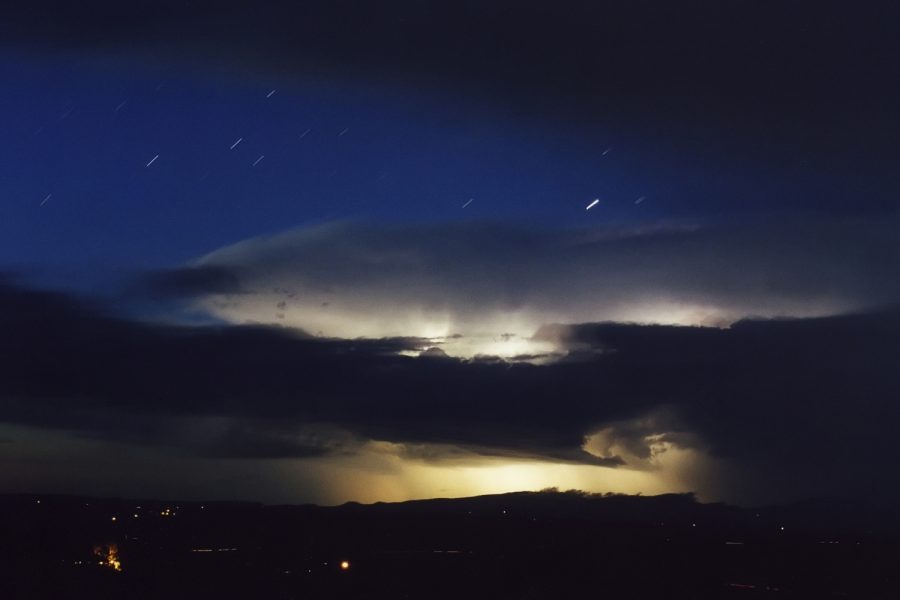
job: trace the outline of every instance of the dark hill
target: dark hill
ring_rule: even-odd
[[[0,496],[0,579],[15,598],[454,598],[581,598],[586,593],[629,598],[892,597],[900,548],[893,511],[845,501],[830,500],[754,509],[698,502],[692,495],[628,496],[545,491],[462,498],[328,507],[222,502],[204,503],[14,495]]]

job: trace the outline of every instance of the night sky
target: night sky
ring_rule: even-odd
[[[695,491],[700,498],[745,504],[839,495],[898,499],[900,484],[892,453],[900,421],[900,88],[896,8],[887,3],[791,2],[298,2],[294,3],[39,1],[4,10],[0,32],[0,491],[327,503],[404,499],[558,487],[636,493]]]

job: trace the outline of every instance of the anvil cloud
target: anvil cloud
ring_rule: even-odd
[[[322,225],[249,240],[212,252],[184,269],[154,276],[155,293],[187,300],[190,305],[229,322],[286,325],[331,338],[415,336],[434,340],[450,355],[471,356],[478,353],[507,356],[553,351],[549,340],[533,337],[541,326],[554,323],[573,324],[604,321],[724,326],[746,317],[805,317],[833,315],[876,308],[900,300],[900,282],[893,275],[900,258],[896,218],[851,221],[792,217],[781,222],[734,225],[669,224],[585,229],[544,229],[524,226],[473,224],[384,226],[348,223]]]

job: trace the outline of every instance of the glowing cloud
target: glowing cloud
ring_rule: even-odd
[[[723,326],[747,316],[822,316],[868,307],[897,297],[900,286],[888,271],[900,258],[894,219],[853,224],[816,221],[742,227],[673,225],[574,230],[556,230],[488,225],[373,226],[339,223],[294,230],[277,235],[250,239],[205,255],[178,274],[182,281],[194,278],[199,282],[187,294],[196,307],[228,322],[274,324],[299,328],[315,335],[344,338],[402,336],[429,338],[449,356],[497,355],[507,357],[545,354],[554,348],[531,337],[542,324],[608,321]],[[217,285],[216,277],[227,278],[229,286]]]

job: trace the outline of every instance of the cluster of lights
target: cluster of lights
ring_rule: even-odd
[[[122,567],[121,562],[118,556],[118,546],[115,544],[108,544],[94,547],[94,554],[99,558],[98,565],[110,568],[118,572],[122,572]]]

